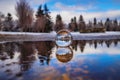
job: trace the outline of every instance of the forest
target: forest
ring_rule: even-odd
[[[36,11],[34,16],[34,11],[32,7],[30,6],[29,2],[28,2],[25,0],[19,0],[16,4],[15,9],[17,17],[17,20],[13,20],[12,14],[8,12],[7,16],[6,14],[5,16],[1,11],[0,14],[0,31],[18,32],[39,32],[37,33],[41,32],[41,33],[45,32],[47,33],[52,31],[56,31],[57,32],[62,29],[67,29],[72,32],[79,32],[84,33],[97,32],[114,31],[120,31],[120,22],[116,19],[112,20],[108,18],[103,22],[101,19],[101,21],[97,21],[97,18],[93,18],[93,21],[89,21],[87,24],[84,19],[84,18],[80,13],[79,19],[78,17],[78,21],[76,17],[71,18],[70,23],[66,25],[64,21],[62,19],[61,15],[59,14],[56,15],[56,19],[54,23],[52,20],[50,14],[51,13],[48,8],[47,5],[48,4],[40,4],[38,7],[37,13]]]

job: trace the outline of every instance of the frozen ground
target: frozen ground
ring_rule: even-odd
[[[13,41],[54,41],[55,40],[56,32],[44,33],[35,33],[21,32],[23,33],[19,32],[0,32],[0,42]],[[75,32],[71,32],[72,36],[74,40],[87,40],[102,39],[120,39],[120,32],[112,32],[98,33],[83,33]]]

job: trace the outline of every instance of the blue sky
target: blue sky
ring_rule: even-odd
[[[44,4],[46,3],[48,5],[49,9],[51,12],[51,16],[53,21],[55,21],[55,18],[57,14],[61,14],[62,18],[63,16],[63,20],[65,23],[69,23],[71,18],[75,16],[76,16],[78,20],[80,14],[82,14],[84,18],[85,21],[93,20],[94,16],[95,17],[99,20],[105,20],[108,16],[111,19],[116,19],[114,18],[120,19],[120,0],[28,0],[31,6],[34,9],[35,13],[40,4]],[[13,17],[16,17],[15,11],[15,7],[14,9],[17,0],[0,0],[0,11],[4,13],[5,14],[7,14],[9,12],[13,14]]]
[[[58,3],[67,7],[68,6],[78,6],[84,8],[86,8],[86,10],[91,11],[102,11],[114,9],[120,9],[120,5],[119,7],[120,4],[120,0],[48,0],[47,2],[53,10],[54,8],[51,6],[58,4]]]

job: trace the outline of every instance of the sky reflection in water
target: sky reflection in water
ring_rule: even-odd
[[[120,69],[120,44],[120,40],[99,40],[87,41],[83,40],[81,41],[73,41],[70,47],[65,49],[65,47],[63,53],[65,54],[60,55],[57,57],[56,50],[61,49],[54,44],[56,43],[51,41],[41,42],[23,42],[1,43],[0,46],[0,80],[120,80],[120,75],[119,77]],[[59,59],[56,58],[58,58],[59,56]],[[72,49],[72,53],[71,51]]]

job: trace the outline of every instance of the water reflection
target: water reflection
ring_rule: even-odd
[[[90,45],[88,46],[93,46],[96,50],[97,48],[97,47],[101,45],[101,47],[105,46],[102,44],[106,44],[107,48],[108,48],[112,45],[110,44],[114,44],[114,46],[117,46],[118,42],[120,42],[120,40],[79,40],[81,41],[76,40],[78,41],[73,41],[73,43],[71,45],[73,49],[73,50],[77,51],[78,49],[78,47],[81,51],[83,53],[87,43],[88,44]]]
[[[64,79],[73,80],[85,79],[97,80],[106,80],[110,78],[112,80],[119,80],[120,78],[118,74],[120,71],[119,67],[120,67],[119,61],[120,61],[119,49],[120,47],[120,40],[82,40],[78,41],[73,41],[70,47],[66,47],[62,48],[63,47],[57,47],[55,44],[55,42],[49,41],[43,42],[45,41],[33,42],[24,42],[0,43],[0,80],[6,80],[10,79],[11,80],[20,80],[20,79],[24,80],[28,80],[29,78],[32,80],[40,80],[38,79],[44,80],[48,80],[48,78],[51,80],[66,80]],[[106,50],[103,52],[107,53],[111,52],[113,55],[115,52],[118,53],[118,54],[114,56],[108,55],[99,55],[99,52],[95,52],[95,50],[99,50],[98,49],[102,50]],[[87,54],[91,52],[89,50],[98,55],[87,55]],[[113,51],[111,51],[112,47],[111,49],[112,46],[115,50]],[[99,76],[99,74],[103,74],[103,77]],[[86,55],[84,56],[80,54],[86,54]],[[65,64],[60,63],[58,62],[62,62]],[[88,52],[86,53],[86,50],[88,50]],[[48,74],[52,76],[47,76]]]
[[[34,62],[36,58],[35,57],[35,48],[32,42],[23,42],[20,46],[20,51],[21,55],[20,53],[20,59],[21,69],[22,71],[26,71],[30,68],[32,63]]]
[[[54,47],[54,43],[52,42],[35,42],[36,49],[38,52],[38,57],[40,61],[40,62],[43,66],[45,64],[49,65],[50,60],[50,56],[52,53],[52,48]]]
[[[2,60],[9,59],[13,59],[14,55],[14,52],[19,50],[18,49],[18,47],[17,49],[18,44],[13,42],[14,43],[10,43],[0,44],[0,59]]]
[[[53,48],[56,47],[58,52],[58,50],[59,50],[63,51],[60,49],[64,49],[64,48],[60,48],[55,45],[55,42],[49,41],[41,41],[39,42],[19,42],[5,43],[1,43],[0,46],[0,60],[13,59],[15,54],[15,52],[20,53],[20,62],[23,63],[28,62],[32,62],[37,59],[36,56],[36,54],[39,59],[41,64],[44,64],[44,60],[48,66],[50,60],[50,56],[52,53]],[[110,48],[108,47],[115,45],[113,46],[117,46],[118,44],[119,41],[120,43],[120,40],[114,39],[116,40],[78,40],[80,41],[76,40],[76,41],[74,40],[70,46],[70,48],[69,46],[65,48],[66,50],[70,49],[68,50],[72,52],[71,50],[78,51],[78,48],[83,54],[84,52],[84,48],[85,50],[86,44],[88,44],[90,48],[91,46],[95,48],[93,49],[97,49],[97,47],[101,45],[101,47],[106,45],[107,48]],[[112,44],[114,45],[111,45]]]
[[[69,47],[58,47],[56,52],[56,56],[59,61],[65,63],[69,62],[73,57],[73,52],[71,48]]]

